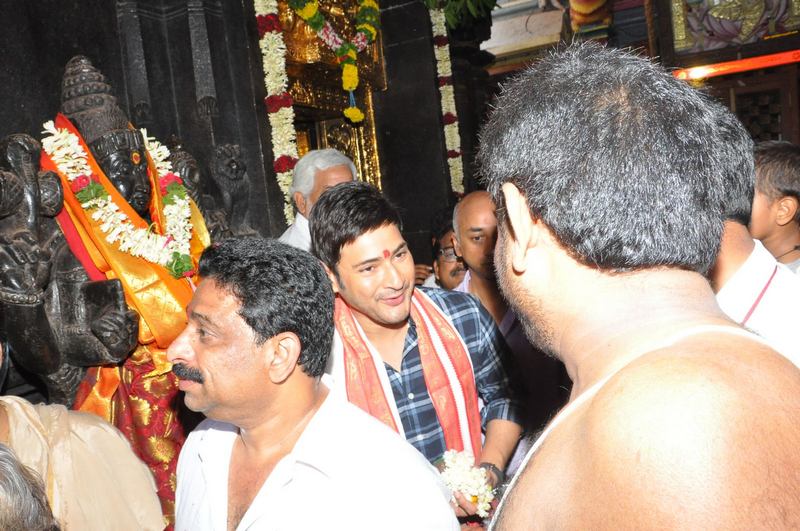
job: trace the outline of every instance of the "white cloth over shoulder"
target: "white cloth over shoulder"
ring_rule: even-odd
[[[451,495],[437,472],[420,453],[391,430],[356,407],[331,393],[308,424],[291,452],[278,463],[258,493],[236,530],[298,530],[339,529],[371,531],[378,530],[458,530],[459,526],[449,502]],[[197,531],[227,529],[228,471],[232,448],[239,431],[229,424],[206,419],[188,438],[179,458],[176,506],[176,531]]]
[[[134,454],[128,442],[117,429],[93,414],[70,411],[59,405],[33,405],[19,397],[3,396],[0,401],[7,413],[9,422],[9,445],[22,463],[34,470],[42,477],[53,513],[64,530],[94,530],[107,529],[136,531],[163,530],[165,525],[153,478],[149,470]]]
[[[716,299],[721,309],[734,321],[740,324],[751,310],[753,310],[744,326],[768,341],[772,347],[800,368],[800,322],[798,308],[800,301],[800,278],[783,265],[778,263],[762,243],[756,240],[755,247],[748,258],[717,294]]]
[[[279,241],[308,252],[311,244],[310,229],[308,220],[302,214],[297,213],[294,223],[288,227],[286,231],[280,236]]]

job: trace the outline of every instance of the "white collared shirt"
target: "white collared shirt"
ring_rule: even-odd
[[[725,284],[716,296],[719,306],[731,319],[741,324],[752,309],[745,326],[765,339],[779,352],[800,368],[800,320],[798,320],[798,301],[800,301],[800,278],[783,265],[778,263],[769,251],[756,239],[755,247],[746,261]]]
[[[451,496],[437,472],[418,451],[390,429],[356,407],[331,393],[308,424],[291,452],[278,463],[261,488],[239,524],[236,530],[315,530],[319,529],[376,530],[459,530],[458,523],[448,502]],[[177,475],[176,508],[176,531],[225,530],[227,525],[228,471],[233,444],[238,436],[237,428],[227,423],[206,420],[190,434],[180,454]]]
[[[303,215],[298,212],[292,225],[288,227],[284,233],[280,236],[279,241],[305,251],[310,251],[310,233],[309,222]]]

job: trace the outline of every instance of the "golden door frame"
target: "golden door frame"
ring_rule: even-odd
[[[300,18],[288,6],[285,0],[279,0],[279,15],[287,48],[286,65],[289,82],[289,91],[294,101],[296,114],[308,117],[316,124],[312,139],[312,132],[298,127],[298,152],[301,156],[313,148],[336,148],[352,158],[361,179],[381,188],[381,177],[372,94],[372,90],[386,90],[386,82],[381,31],[373,43],[358,55],[359,85],[355,93],[358,107],[364,112],[365,118],[361,124],[354,125],[343,117],[342,112],[349,104],[349,96],[341,87],[341,72],[335,55]],[[358,5],[355,0],[319,0],[319,9],[343,38],[350,37],[354,34],[353,23]]]

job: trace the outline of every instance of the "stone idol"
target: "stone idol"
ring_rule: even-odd
[[[0,141],[0,324],[3,342],[19,372],[41,378],[49,400],[102,416],[123,431],[136,452],[154,473],[165,516],[173,517],[175,465],[185,434],[178,415],[177,382],[166,359],[166,349],[186,324],[185,308],[191,298],[198,257],[213,237],[252,232],[246,220],[249,183],[240,150],[235,146],[217,146],[211,177],[224,196],[221,209],[203,187],[202,172],[194,158],[177,144],[170,149],[131,125],[105,78],[86,57],[76,56],[67,64],[61,88],[61,112],[45,125],[41,141],[20,133]]]

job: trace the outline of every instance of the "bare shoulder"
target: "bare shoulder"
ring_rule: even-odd
[[[618,504],[602,511],[610,521],[619,521],[623,515],[642,519],[640,525],[697,526],[704,528],[737,527],[786,527],[800,524],[796,509],[800,500],[800,374],[789,361],[756,342],[738,337],[718,338],[713,342],[696,340],[643,356],[612,378],[582,412],[573,443],[583,445],[578,462],[576,487],[590,512],[608,504],[612,492]]]

